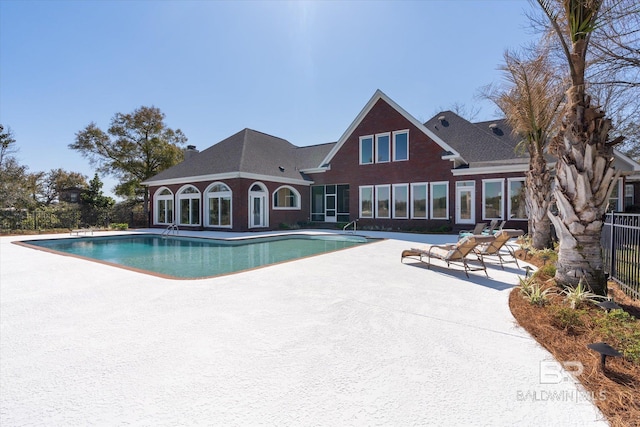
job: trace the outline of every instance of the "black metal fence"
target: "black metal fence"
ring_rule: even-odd
[[[628,295],[635,299],[640,299],[640,214],[608,213],[603,227],[602,238],[603,254],[605,269],[611,279],[615,280]]]
[[[127,223],[129,228],[140,228],[147,227],[149,223],[148,217],[143,212],[133,211],[106,212],[86,211],[79,209],[71,209],[69,210],[37,210],[33,211],[21,210],[0,210],[0,231],[4,233],[12,232],[60,229],[75,229],[88,226],[100,228],[109,228],[112,223]]]

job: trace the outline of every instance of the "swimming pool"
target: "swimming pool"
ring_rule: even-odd
[[[227,240],[189,237],[163,236],[152,234],[139,234],[101,237],[79,237],[59,239],[33,240],[18,242],[23,245],[64,254],[68,254],[107,264],[174,279],[193,279],[217,276],[347,248],[371,242],[372,240],[361,236],[349,235],[289,235]]]

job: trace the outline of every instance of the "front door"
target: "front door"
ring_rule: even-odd
[[[268,227],[268,222],[267,213],[268,209],[266,188],[259,184],[254,184],[251,188],[249,194],[249,224],[250,228],[259,227]]]
[[[325,222],[336,222],[337,220],[336,188],[336,185],[327,185],[325,188]]]
[[[470,187],[458,187],[456,190],[456,223],[461,224],[475,224],[475,217],[474,188]]]

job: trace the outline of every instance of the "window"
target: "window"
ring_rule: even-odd
[[[403,131],[399,131],[393,132],[393,161],[403,161],[408,160],[409,156],[409,152],[408,147],[409,143],[408,134],[408,130]]]
[[[606,212],[618,212],[622,210],[620,205],[622,200],[621,199],[621,195],[622,179],[618,179],[617,183],[615,183],[613,190],[609,198],[609,204]]]
[[[626,208],[634,205],[634,184],[625,184],[624,203],[625,210]]]
[[[364,186],[359,188],[360,196],[360,207],[359,218],[373,218],[373,186]]]
[[[273,205],[274,209],[300,209],[300,197],[298,192],[293,188],[288,186],[284,186],[279,188],[274,192],[273,199]]]
[[[155,198],[156,207],[155,212],[156,224],[173,224],[173,195],[171,191],[166,188],[157,191]]]
[[[337,194],[336,198],[337,206],[337,221],[350,222],[349,205],[349,196],[350,194],[349,185],[345,184],[337,185]]]
[[[411,217],[415,219],[427,219],[427,183],[413,183],[411,186]]]
[[[375,197],[376,195],[376,218],[390,218],[390,185],[379,185],[375,187],[376,192]]]
[[[324,204],[325,198],[325,187],[322,185],[318,186],[312,186],[311,191],[311,220],[314,221],[321,221],[321,222],[325,220],[325,208]]]
[[[386,134],[380,134],[376,135],[376,163],[384,163],[390,161],[390,136],[387,132]]]
[[[500,179],[496,180],[483,180],[483,219],[503,219],[503,190],[504,180]]]
[[[232,209],[232,193],[229,187],[222,183],[213,183],[206,192],[207,212],[207,225],[214,227],[231,227]]]
[[[181,225],[200,225],[200,193],[194,186],[187,186],[178,193],[179,219]]]
[[[360,164],[372,164],[374,159],[373,154],[373,136],[366,136],[364,137],[360,137]]]
[[[431,219],[449,219],[448,210],[448,182],[437,182],[435,183],[431,183]]]
[[[393,218],[398,219],[404,219],[408,218],[408,184],[393,184]]]
[[[509,212],[508,219],[529,219],[526,211],[525,194],[525,178],[508,178],[508,184],[509,197],[508,201],[509,205],[508,208]]]

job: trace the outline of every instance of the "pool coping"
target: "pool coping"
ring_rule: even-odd
[[[36,245],[29,244],[30,241],[47,240],[75,240],[79,239],[83,240],[98,239],[108,237],[139,235],[146,235],[163,236],[160,233],[134,231],[136,232],[114,232],[117,234],[101,235],[74,235],[76,236],[55,235],[49,238],[36,238],[27,240],[13,241],[11,243],[16,245],[49,253],[66,256],[113,267],[160,278],[179,281],[183,280],[188,281],[203,280],[227,276],[260,269],[285,263],[288,263],[354,248],[354,246],[332,250],[314,254],[266,264],[245,269],[229,272],[206,276],[192,277],[178,277],[111,262],[61,251]],[[346,234],[341,233],[321,232],[303,232],[287,233],[279,232],[274,234],[270,234],[272,233],[247,236],[236,236],[228,238],[185,235],[178,235],[166,236],[172,238],[178,237],[196,239],[211,240],[232,241],[262,239],[292,236],[337,235],[341,236]],[[351,236],[358,236],[373,240],[365,244],[371,244],[386,240],[385,238],[372,237],[351,233],[346,235]]]

